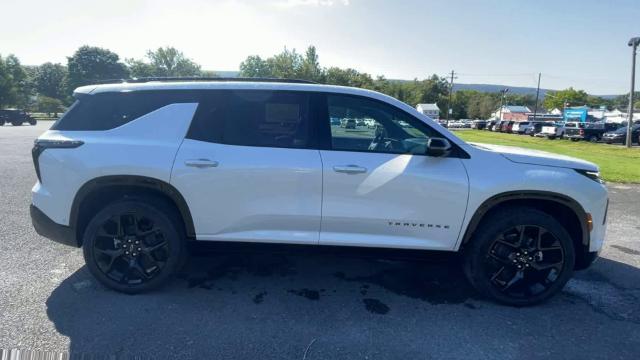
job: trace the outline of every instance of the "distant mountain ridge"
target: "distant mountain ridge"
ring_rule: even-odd
[[[529,94],[535,96],[536,92],[536,87],[526,87],[502,85],[490,84],[470,84],[454,83],[453,87],[454,91],[463,90],[473,90],[481,92],[495,93],[499,92],[503,89],[508,88],[511,94],[525,95]],[[213,71],[218,75],[222,77],[236,77],[239,75],[239,71]],[[540,97],[543,99],[547,92],[557,90],[540,88]],[[594,95],[607,99],[611,99],[620,95]],[[394,81],[399,81],[404,82],[413,80],[393,79],[388,79]]]

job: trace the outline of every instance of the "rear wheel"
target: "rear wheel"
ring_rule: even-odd
[[[505,304],[516,306],[526,306],[542,302],[560,291],[573,274],[575,255],[572,240],[562,225],[549,215],[533,208],[519,207],[496,212],[479,227],[465,252],[465,272],[472,285],[483,295]]]
[[[588,139],[589,142],[593,143],[597,143],[599,139],[598,138],[597,136],[590,136]]]
[[[186,253],[181,224],[171,206],[158,198],[143,199],[123,199],[110,204],[96,214],[88,224],[83,237],[83,249],[85,260],[90,271],[101,283],[110,288],[124,293],[139,293],[151,290],[164,284],[183,262]]]

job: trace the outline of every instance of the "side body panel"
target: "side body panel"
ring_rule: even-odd
[[[210,240],[274,242],[308,244],[317,244],[320,230],[322,191],[322,167],[318,150],[258,147],[228,145],[185,139],[176,158],[170,183],[182,193],[190,207],[198,240]],[[192,159],[204,159],[215,162],[215,166],[199,168],[187,165]]]
[[[401,155],[380,153],[333,151],[321,151],[324,168],[323,217],[320,244],[449,250],[455,247],[466,209],[468,194],[468,181],[466,172],[459,158],[442,158],[414,155]],[[335,170],[352,164],[366,170],[361,173],[344,173]]]
[[[606,230],[605,215],[608,197],[605,185],[596,182],[570,169],[558,167],[514,163],[498,153],[474,149],[470,146],[471,160],[462,160],[468,172],[470,181],[470,191],[467,215],[464,220],[463,229],[454,250],[459,249],[465,232],[473,215],[484,202],[497,195],[517,191],[528,191],[546,193],[554,193],[574,200],[583,208],[585,213],[590,213],[593,218],[593,229],[590,233],[590,251],[598,251],[602,246]]]
[[[50,130],[41,135],[38,139],[59,140],[80,140],[85,143],[76,149],[47,149],[40,155],[39,160],[42,177],[42,182],[37,182],[32,189],[32,203],[59,225],[69,225],[71,206],[78,191],[86,182],[98,177],[114,175],[133,175],[144,176],[169,182],[172,165],[177,151],[185,135],[196,108],[197,103],[180,103],[166,106],[114,129],[105,131],[62,131]]]

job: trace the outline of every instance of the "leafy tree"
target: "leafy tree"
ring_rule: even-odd
[[[152,67],[158,72],[157,76],[178,77],[197,76],[201,76],[201,66],[186,57],[185,57],[183,53],[172,47],[166,47],[162,48],[159,48],[154,51],[150,50],[147,53],[147,57],[150,61]]]
[[[370,74],[358,72],[357,70],[349,68],[343,69],[336,67],[332,67],[326,70],[325,80],[327,84],[347,86],[358,87],[369,89],[374,89],[374,82]]]
[[[188,58],[180,51],[172,47],[165,47],[154,50],[148,50],[146,56],[148,61],[133,59],[125,59],[132,77],[196,77],[204,75],[200,66]],[[212,72],[208,76],[216,76]]]
[[[255,55],[247,57],[240,65],[240,77],[272,77],[273,75],[270,66],[267,61],[263,60],[260,56]]]
[[[576,106],[585,105],[588,103],[589,97],[585,91],[581,90],[576,90],[571,87],[560,91],[547,93],[543,103],[545,108],[551,110],[555,108],[562,109],[564,106],[565,101],[571,105],[569,106]]]
[[[314,81],[319,82],[323,82],[324,78],[324,72],[319,63],[319,58],[315,46],[309,46],[302,61],[300,72],[300,78],[302,79]]]
[[[271,72],[272,77],[290,79],[294,79],[299,77],[302,71],[301,70],[303,60],[302,56],[293,49],[291,51],[285,48],[284,51],[266,60]]]
[[[66,87],[67,75],[67,71],[66,67],[60,64],[55,64],[48,62],[41,65],[35,69],[34,79],[35,87],[38,93],[47,97],[61,100],[66,98],[67,85]]]
[[[153,77],[160,76],[156,68],[152,65],[141,60],[138,60],[131,58],[125,60],[130,73],[131,77],[139,78],[144,77]]]
[[[127,78],[129,73],[125,64],[121,63],[118,55],[106,49],[88,46],[82,46],[70,57],[68,57],[68,84],[70,92],[77,87],[98,82],[102,80]]]
[[[29,103],[30,97],[33,91],[30,80],[25,69],[20,63],[19,59],[13,55],[8,55],[4,60],[0,55],[0,107],[3,107],[12,105],[21,108],[26,108]]]
[[[61,100],[43,95],[39,95],[37,99],[35,108],[39,112],[51,114],[56,114],[65,110]]]

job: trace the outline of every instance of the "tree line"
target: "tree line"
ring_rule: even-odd
[[[146,77],[217,77],[214,72],[205,70],[174,47],[164,47],[148,51],[143,59],[129,58],[122,60],[118,54],[100,47],[82,46],[72,55],[68,57],[66,64],[48,62],[38,66],[24,66],[15,55],[0,56],[0,108],[13,107],[48,113],[60,112],[73,101],[72,92],[77,87],[107,80]],[[409,81],[388,79],[381,75],[376,76],[350,68],[330,67],[321,66],[316,48],[310,45],[303,54],[286,48],[279,53],[267,58],[254,55],[247,57],[239,66],[241,77],[283,78],[308,80],[324,84],[351,86],[374,90],[389,95],[413,106],[419,103],[437,103],[441,110],[441,117],[445,117],[449,102],[450,86],[446,78],[434,74],[421,80],[415,79]],[[508,94],[501,100],[502,94],[460,89],[451,94],[452,119],[467,118],[488,118],[499,106],[504,99],[504,104],[529,106],[533,110],[536,100],[534,95]],[[561,91],[551,92],[538,104],[539,109],[562,108],[566,103],[573,107],[578,105],[615,107],[626,108],[629,99],[624,95],[614,99],[606,99],[590,95],[583,91],[570,88]]]

